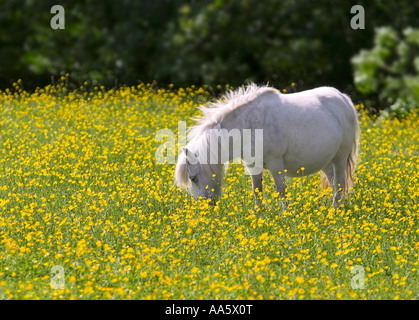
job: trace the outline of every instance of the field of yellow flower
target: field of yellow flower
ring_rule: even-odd
[[[158,164],[155,160],[156,149],[162,142],[155,139],[156,132],[163,127],[178,131],[178,121],[187,121],[188,126],[192,124],[190,117],[198,115],[197,106],[211,100],[208,88],[156,89],[148,84],[105,91],[103,87],[80,88],[72,92],[60,85],[43,88],[29,95],[18,82],[9,90],[0,92],[0,299],[418,299],[419,295],[419,113],[412,113],[401,119],[376,121],[362,114],[360,159],[354,188],[344,210],[334,211],[329,190],[321,191],[318,175],[288,181],[289,205],[284,211],[277,202],[271,177],[266,173],[265,210],[255,210],[250,179],[241,165],[231,165],[226,178],[223,197],[217,207],[195,202],[190,195],[176,188],[173,181],[174,164]]]

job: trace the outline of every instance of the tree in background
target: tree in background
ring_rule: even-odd
[[[315,2],[304,0],[297,1],[291,0],[275,1],[233,0],[227,1],[217,0],[210,2],[195,2],[181,6],[179,18],[168,25],[164,42],[167,48],[158,75],[167,81],[186,84],[192,81],[196,83],[229,83],[238,86],[247,80],[269,82],[283,88],[293,81],[307,87],[324,84],[344,86],[351,82],[351,68],[349,60],[353,51],[352,47],[358,43],[365,43],[368,38],[368,32],[354,32],[349,25],[351,1],[341,1],[338,6],[330,6],[328,1],[320,0]]]
[[[117,84],[134,84],[138,81],[152,81],[161,55],[161,40],[169,19],[176,19],[180,1],[173,0],[143,1],[124,0],[120,1],[87,0],[73,1],[68,0],[54,1],[41,1],[27,0],[23,1],[7,0],[0,0],[0,87],[8,87],[20,77],[27,87],[41,86],[51,82],[51,75],[56,77],[63,73],[70,72],[72,81],[80,84],[87,80],[110,86]],[[65,10],[65,30],[53,30],[50,26],[50,21],[53,16],[49,11],[54,4],[61,4]]]
[[[403,31],[401,36],[395,29],[389,27],[376,28],[374,43],[374,47],[370,50],[361,50],[360,53],[353,57],[352,62],[354,66],[354,82],[358,90],[365,94],[375,94],[378,98],[378,102],[384,106],[388,106],[387,113],[402,114],[411,109],[417,109],[419,106],[419,29],[407,28]]]
[[[179,18],[170,22],[166,30],[164,43],[167,49],[158,71],[159,79],[180,84],[197,83],[229,83],[237,86],[248,80],[259,82],[268,82],[280,88],[284,88],[292,82],[297,83],[300,90],[322,85],[334,86],[354,96],[351,59],[359,50],[372,45],[375,27],[391,23],[397,30],[419,23],[417,16],[419,5],[403,0],[396,2],[370,1],[366,2],[346,0],[340,1],[334,6],[324,0],[313,1],[309,0],[268,0],[264,1],[246,0],[216,0],[208,2],[192,2],[181,6]],[[365,9],[365,30],[353,30],[350,25],[351,9],[354,4],[361,4]]]
[[[0,88],[10,87],[13,82],[20,78],[25,88],[30,89],[50,83],[52,75],[56,78],[63,74],[70,73],[69,83],[76,86],[86,82],[110,87],[121,84],[129,85],[155,81],[161,85],[173,84],[177,86],[230,84],[236,86],[248,81],[267,82],[279,88],[287,87],[292,82],[297,83],[297,91],[322,85],[334,86],[358,98],[353,87],[351,58],[363,48],[372,47],[375,27],[391,24],[399,32],[409,26],[418,27],[419,3],[408,0],[389,1],[375,0],[364,1],[342,0],[332,6],[330,0],[214,0],[210,1],[154,0],[128,0],[114,1],[92,0],[48,0],[44,1],[26,0],[0,0]],[[357,3],[365,8],[365,30],[353,30],[350,25],[351,7]],[[65,30],[51,30],[51,7],[57,4],[65,7]]]

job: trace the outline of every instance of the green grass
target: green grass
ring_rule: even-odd
[[[361,116],[361,150],[355,185],[343,211],[333,210],[330,190],[320,190],[319,174],[288,181],[288,206],[284,211],[275,196],[271,176],[265,175],[265,210],[254,208],[250,179],[241,165],[231,165],[226,178],[223,196],[217,208],[195,202],[190,195],[177,189],[173,182],[174,165],[155,163],[155,151],[161,142],[155,140],[156,131],[163,128],[177,129],[177,121],[186,121],[191,125],[190,117],[197,115],[197,105],[210,99],[204,89],[194,87],[177,90],[156,90],[146,85],[105,92],[98,88],[90,92],[63,92],[61,88],[48,87],[30,95],[16,87],[0,94],[0,298],[5,299],[395,299],[417,299],[419,294],[418,168],[419,160],[419,115],[411,113],[405,119],[377,121]],[[358,274],[350,272],[355,265],[363,268],[365,289],[351,288],[351,279]],[[52,272],[54,266],[61,266],[64,273],[63,289],[53,289],[58,276]]]

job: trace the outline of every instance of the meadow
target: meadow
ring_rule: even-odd
[[[284,210],[278,202],[271,177],[266,173],[264,209],[255,208],[250,179],[241,165],[231,164],[227,173],[222,198],[216,207],[195,200],[173,184],[174,164],[157,164],[154,153],[161,143],[154,138],[158,129],[168,128],[177,133],[179,120],[192,125],[191,117],[199,114],[197,107],[213,98],[209,88],[188,87],[159,89],[147,84],[110,90],[87,83],[73,92],[61,84],[39,88],[33,93],[26,92],[19,81],[9,89],[0,92],[0,299],[419,299],[419,113],[412,112],[401,118],[378,119],[369,117],[362,106],[358,106],[361,129],[360,157],[354,187],[343,210],[333,209],[331,190],[320,190],[320,174],[288,180],[288,205]]]

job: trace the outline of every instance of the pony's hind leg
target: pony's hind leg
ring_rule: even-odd
[[[322,169],[322,170],[327,179],[325,182],[323,179],[326,179],[322,177],[322,188],[325,189],[329,187],[332,187],[333,191],[333,203],[335,207],[339,207],[340,205],[341,197],[339,193],[339,189],[337,184],[336,183],[334,165],[331,163]]]
[[[322,183],[322,188],[325,189],[329,187],[333,188],[334,174],[333,164],[331,163],[330,162],[327,166],[322,169],[323,172],[326,177],[322,176],[322,180],[321,185]],[[323,179],[327,178],[326,179],[326,180]]]
[[[346,174],[345,170],[346,168],[346,161],[337,161],[333,163],[334,178],[333,179],[333,190],[334,194],[333,203],[335,207],[336,208],[337,208],[341,207],[343,203],[342,200],[342,195],[345,184]]]

